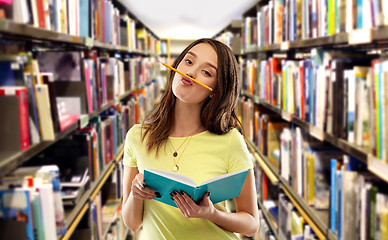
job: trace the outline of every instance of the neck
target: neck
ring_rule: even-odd
[[[173,123],[171,127],[169,135],[175,137],[185,137],[196,134],[203,131],[204,127],[202,125],[200,120],[200,116],[201,106],[196,104],[191,104],[183,103],[178,100],[175,105]]]

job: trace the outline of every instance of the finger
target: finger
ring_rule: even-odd
[[[187,210],[191,211],[191,212],[195,210],[196,204],[191,198],[188,194],[183,191],[180,191],[180,195],[182,196],[183,200],[186,204],[186,206]]]
[[[213,204],[210,198],[210,192],[207,192],[205,200],[206,201],[206,205],[209,206]]]
[[[152,190],[153,189],[148,188],[142,180],[136,180],[136,178],[133,182],[134,187],[135,186],[141,191],[151,194],[155,194],[156,191]]]
[[[153,194],[149,194],[151,193],[144,192],[137,188],[136,188],[132,189],[132,190],[134,197],[135,197],[145,200],[149,200],[155,198],[155,195]]]
[[[190,215],[187,208],[187,204],[185,200],[183,198],[178,192],[174,191],[174,196],[172,197],[174,201],[186,219],[190,217]]]
[[[156,197],[160,197],[160,194],[159,194],[155,191],[145,187],[143,187],[143,185],[136,181],[133,185],[132,190],[133,190],[135,194],[134,196],[139,196],[137,197],[148,199],[152,199]]]

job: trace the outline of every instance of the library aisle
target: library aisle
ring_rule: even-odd
[[[0,0],[0,110],[3,114],[0,121],[0,239],[27,239],[32,240],[73,239],[111,240],[144,239],[144,229],[134,232],[125,227],[122,215],[124,142],[128,131],[135,123],[141,123],[162,97],[170,71],[159,62],[172,65],[183,49],[197,38],[212,38],[222,42],[231,49],[239,64],[240,92],[238,103],[238,117],[242,125],[238,130],[243,134],[254,168],[260,223],[258,231],[251,237],[237,235],[240,239],[271,240],[388,240],[388,0],[249,0],[222,3],[226,7],[212,12],[213,18],[206,19],[208,26],[198,25],[198,32],[191,31],[198,17],[190,14],[168,25],[156,16],[154,9],[131,0]],[[225,200],[227,211],[236,212],[234,200]],[[199,2],[190,4],[194,9],[207,5]],[[198,16],[209,17],[208,12],[204,10]],[[171,34],[176,28],[181,37]]]

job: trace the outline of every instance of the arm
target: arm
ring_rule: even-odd
[[[205,218],[227,231],[240,233],[249,236],[255,235],[259,227],[259,216],[257,204],[254,174],[252,169],[250,169],[244,183],[239,197],[235,197],[236,209],[236,213],[230,213],[221,211],[214,208],[209,198],[209,195],[205,195],[200,205],[195,204],[186,193],[182,195],[178,193],[173,198],[181,211],[186,218]]]
[[[123,183],[123,196],[122,213],[124,224],[130,229],[135,232],[142,226],[143,218],[143,200],[151,199],[155,198],[155,191],[144,187],[143,174],[140,174],[136,167],[129,167],[125,166],[124,170]]]

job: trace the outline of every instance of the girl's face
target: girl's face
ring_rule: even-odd
[[[211,45],[204,43],[200,43],[191,48],[184,57],[177,67],[178,70],[192,77],[196,80],[208,86],[214,90],[212,92],[189,79],[177,73],[174,76],[172,86],[172,90],[175,96],[180,100],[187,103],[201,103],[211,95],[216,87],[217,83],[217,54]]]

